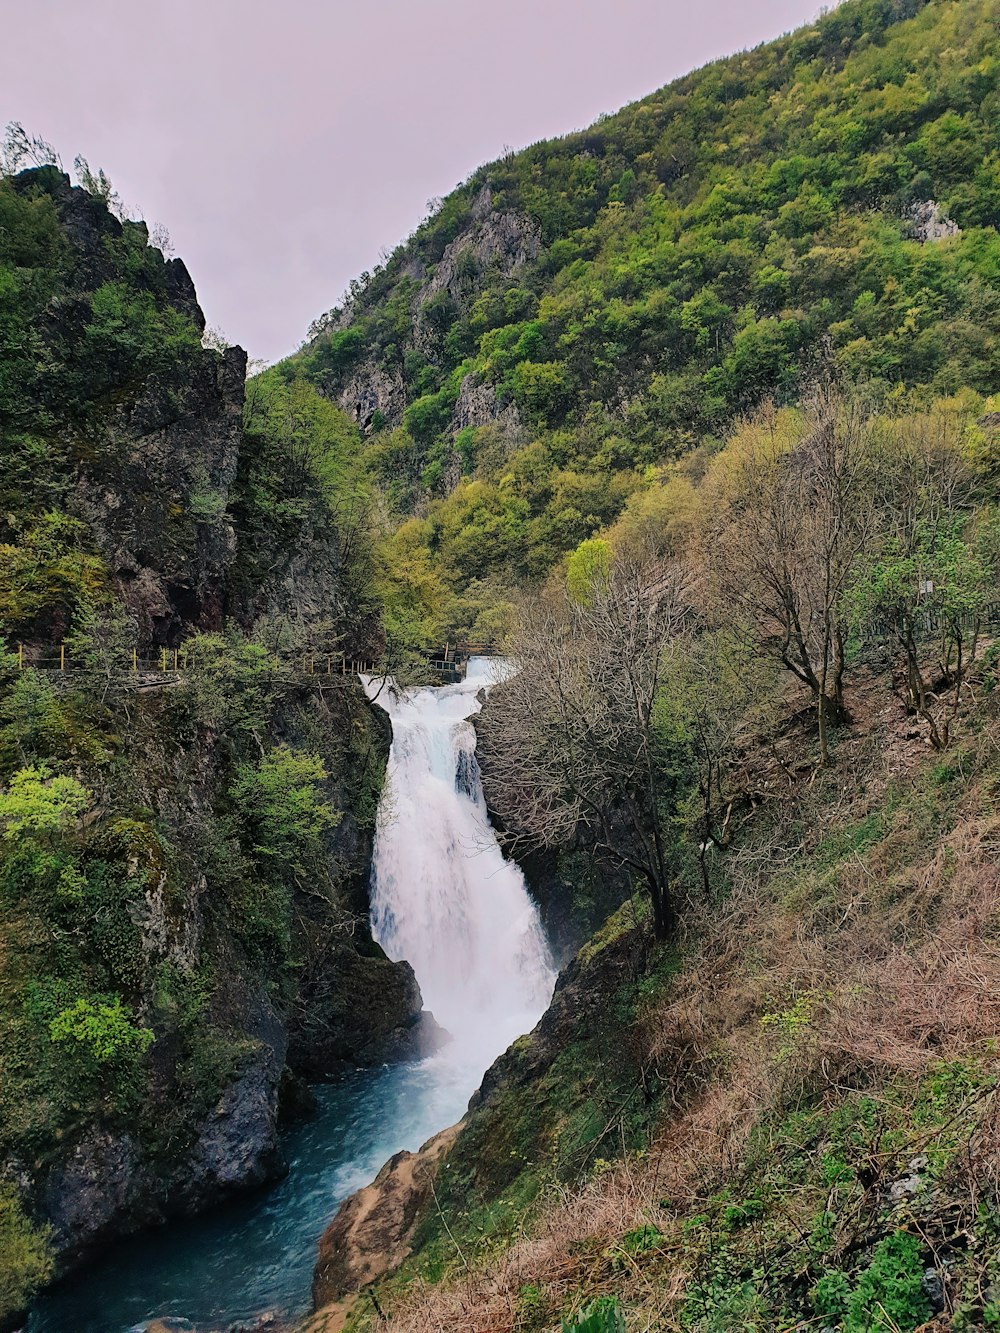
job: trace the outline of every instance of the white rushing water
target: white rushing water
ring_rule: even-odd
[[[479,694],[498,679],[506,667],[499,659],[471,658],[465,681],[455,685],[395,692],[373,680],[365,681],[370,697],[391,715],[393,738],[375,845],[371,906],[373,934],[392,959],[406,959],[413,967],[427,1008],[453,1039],[437,1058],[453,1077],[468,1082],[470,1094],[489,1065],[515,1039],[532,1028],[550,1001],[555,974],[537,913],[517,865],[503,858],[488,818],[475,753],[475,732],[469,720],[480,709]]]

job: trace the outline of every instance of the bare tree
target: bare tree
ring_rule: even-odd
[[[869,420],[858,402],[842,397],[832,385],[817,387],[803,414],[778,412],[770,405],[742,427],[707,479],[705,517],[701,546],[710,597],[720,624],[738,622],[752,629],[760,645],[810,690],[816,706],[821,762],[828,762],[828,721],[846,718],[844,699],[847,621],[841,605],[857,561],[871,543],[874,529],[873,455]]]
[[[527,604],[511,650],[518,672],[493,693],[483,724],[482,744],[487,795],[513,837],[537,845],[556,846],[581,833],[597,854],[634,873],[649,892],[656,937],[668,936],[677,914],[670,851],[664,830],[673,809],[669,769],[669,734],[660,724],[661,690],[676,635],[687,614],[686,575],[679,566],[620,558],[585,600],[574,601],[563,589],[551,589]]]
[[[710,892],[709,859],[712,848],[725,851],[731,843],[733,814],[748,798],[748,777],[741,764],[757,737],[773,725],[775,706],[774,675],[779,667],[760,653],[748,635],[729,629],[712,631],[695,622],[672,653],[664,684],[664,719],[689,746],[693,769],[694,787],[688,809],[687,824],[696,841],[699,872],[705,894]]]

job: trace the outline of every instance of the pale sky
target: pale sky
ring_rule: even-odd
[[[312,319],[336,304],[347,283],[408,235],[424,216],[428,199],[443,195],[502,150],[578,129],[718,55],[751,46],[815,18],[820,0],[167,0],[0,0],[4,46],[0,125],[16,120],[54,144],[68,169],[78,152],[107,173],[132,212],[164,225],[191,271],[208,321],[259,358],[274,360],[298,347]]]

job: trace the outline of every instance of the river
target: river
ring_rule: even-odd
[[[346,1080],[317,1088],[318,1114],[285,1136],[289,1175],[269,1190],[196,1219],[179,1221],[119,1244],[45,1295],[33,1313],[26,1333],[122,1333],[149,1318],[174,1316],[211,1330],[268,1311],[291,1317],[306,1312],[318,1238],[343,1198],[372,1179],[386,1158],[403,1148],[412,1149],[459,1118],[491,1062],[541,1016],[551,995],[555,975],[535,909],[516,866],[504,860],[488,822],[475,755],[475,735],[469,720],[503,665],[474,657],[462,684],[397,693],[379,681],[364,681],[369,694],[392,718],[393,740],[378,820],[371,891],[372,931],[390,956],[413,964],[426,1006],[453,1038],[434,1054],[419,1062],[359,1072]]]

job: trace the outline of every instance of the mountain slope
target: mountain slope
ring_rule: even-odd
[[[490,598],[474,587],[472,609],[449,600],[479,580],[505,584],[543,575],[562,554],[615,518],[633,492],[650,485],[650,471],[708,442],[765,397],[792,400],[817,367],[835,363],[842,376],[896,402],[996,387],[1000,208],[999,75],[994,6],[986,0],[850,0],[818,22],[772,44],[711,64],[576,135],[539,144],[482,168],[452,194],[382,268],[356,284],[346,305],[319,323],[294,365],[355,418],[365,434],[368,462],[404,524],[388,555],[390,602],[415,634],[465,630]]]

